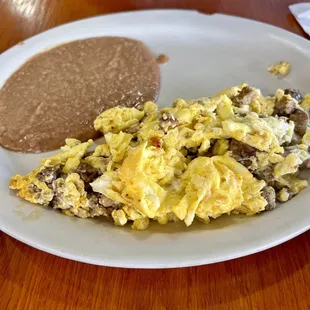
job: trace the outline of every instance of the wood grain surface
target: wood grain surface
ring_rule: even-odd
[[[133,270],[101,267],[70,261],[41,252],[19,242],[0,232],[0,310],[15,309],[157,309],[300,309],[310,309],[310,230],[302,235],[277,247],[257,254],[223,263],[191,268],[164,270]],[[50,28],[73,20],[105,13],[130,10],[157,8],[174,8],[197,9],[206,13],[219,12],[247,17],[272,24],[307,37],[289,12],[288,5],[296,2],[287,0],[117,0],[0,0],[0,53],[29,37]]]

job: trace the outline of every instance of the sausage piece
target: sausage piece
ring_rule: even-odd
[[[296,107],[296,102],[292,97],[288,95],[284,95],[280,100],[276,101],[275,106],[275,113],[280,116],[284,116],[289,115],[295,111]]]
[[[232,139],[231,143],[230,144],[230,149],[232,152],[232,156],[240,163],[246,167],[248,167],[252,165],[252,161],[250,159],[251,157],[256,156],[256,149],[253,147],[249,145],[239,141]]]
[[[295,132],[300,135],[303,136],[305,133],[307,129],[309,118],[309,116],[307,112],[303,110],[299,109],[296,109],[294,113],[290,115],[290,120],[294,122],[295,124]]]
[[[299,103],[303,101],[303,97],[300,91],[296,89],[287,88],[289,89],[285,89],[284,92],[285,95],[289,95]]]
[[[268,211],[273,210],[276,206],[276,193],[273,187],[269,186],[267,186],[263,188],[262,194],[263,198],[267,201],[267,206],[266,204],[265,210]]]
[[[235,106],[240,107],[244,106],[245,105],[249,105],[253,100],[256,96],[257,94],[254,89],[251,88],[247,86],[243,88],[242,88],[238,95],[234,96],[232,99],[233,102]]]

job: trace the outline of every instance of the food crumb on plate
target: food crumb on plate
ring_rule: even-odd
[[[273,65],[269,66],[268,69],[269,72],[276,76],[283,77],[287,76],[291,70],[291,64],[285,61],[281,61],[280,63]]]
[[[169,57],[168,56],[164,54],[161,54],[156,58],[156,62],[159,64],[165,64],[169,61]]]

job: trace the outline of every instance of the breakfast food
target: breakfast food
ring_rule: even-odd
[[[133,106],[151,100],[156,100],[159,88],[159,81],[160,77],[159,68],[155,58],[149,50],[142,42],[127,38],[117,37],[99,37],[73,41],[48,50],[33,57],[11,76],[0,91],[0,144],[4,147],[14,151],[35,153],[57,149],[64,144],[67,137],[74,137],[82,141],[98,137],[98,133],[93,129],[93,122],[99,114],[106,109],[119,105]]]
[[[102,216],[113,218],[115,224],[122,226],[131,221],[133,229],[147,229],[150,218],[162,224],[172,221],[184,221],[187,226],[191,225],[195,218],[206,223],[224,214],[240,214],[252,215],[276,208],[276,200],[284,202],[290,199],[307,186],[307,181],[297,178],[300,169],[309,167],[310,126],[308,128],[309,95],[303,97],[299,91],[291,89],[277,90],[275,96],[263,97],[259,89],[243,84],[225,90],[212,97],[193,100],[176,99],[172,107],[160,110],[152,101],[135,108],[117,107],[104,111],[94,122],[94,128],[104,134],[105,142],[90,150],[93,140],[82,143],[75,139],[67,139],[61,153],[44,160],[39,167],[26,176],[15,175],[10,182],[10,188],[18,190],[18,195],[31,202],[60,209],[64,214],[84,218]]]
[[[169,57],[168,56],[164,54],[160,54],[156,59],[157,63],[160,64],[165,64],[169,61]]]
[[[269,66],[268,71],[274,75],[281,77],[284,77],[288,75],[291,70],[291,64],[287,62],[283,61],[282,61],[278,64],[277,64]]]

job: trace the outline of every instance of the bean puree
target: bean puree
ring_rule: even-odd
[[[100,37],[70,42],[56,47],[33,57],[11,76],[0,91],[0,143],[3,147],[15,151],[36,153],[56,149],[63,145],[66,138],[73,137],[84,141],[90,138],[95,138],[99,135],[93,128],[93,121],[104,110],[118,105],[129,106],[135,106],[146,101],[156,100],[158,94],[160,74],[158,65],[151,53],[142,42],[126,38],[116,37]]]
[[[168,56],[164,54],[160,54],[157,58],[156,60],[158,64],[166,64],[169,60]]]

